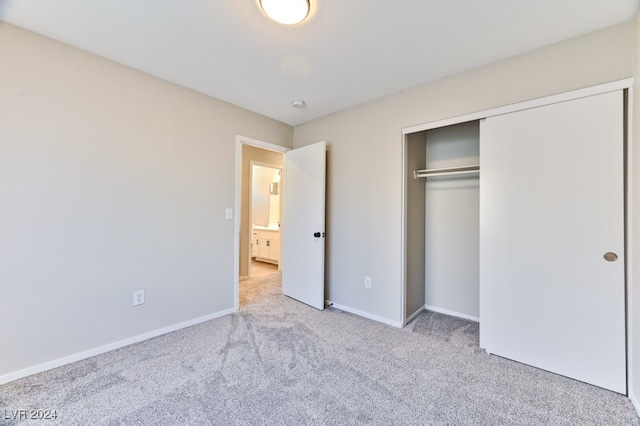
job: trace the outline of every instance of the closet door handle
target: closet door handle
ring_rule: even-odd
[[[316,238],[318,238],[322,235],[321,234],[320,232],[316,232],[312,235]]]
[[[612,252],[608,252],[604,254],[603,258],[609,262],[613,262],[617,260],[618,258],[617,254]]]

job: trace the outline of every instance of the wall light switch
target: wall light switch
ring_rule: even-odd
[[[225,215],[225,219],[229,220],[232,219],[233,219],[233,209],[231,208],[226,208]]]

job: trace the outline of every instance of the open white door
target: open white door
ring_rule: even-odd
[[[283,192],[283,227],[281,232],[282,252],[281,264],[283,293],[288,296],[318,309],[324,310],[324,299],[325,205],[326,142],[319,142],[286,153],[285,164],[285,188]]]

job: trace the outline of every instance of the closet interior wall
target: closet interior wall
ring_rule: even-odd
[[[409,320],[423,310],[425,305],[425,189],[425,179],[414,179],[412,171],[424,168],[426,155],[426,131],[407,134],[405,139],[406,147],[406,178],[406,204],[405,208],[406,218],[405,240],[406,244],[405,253],[406,264],[405,274],[406,291],[405,298],[405,321]]]
[[[425,309],[479,321],[479,173],[459,175],[439,176],[414,179],[413,170],[449,168],[479,164],[479,120],[469,122],[408,134],[406,138],[407,183],[406,188],[407,211],[406,226],[406,320],[410,320],[415,314]]]

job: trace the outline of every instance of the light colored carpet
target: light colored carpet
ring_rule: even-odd
[[[57,421],[16,422],[0,418],[4,424],[127,425],[576,425],[640,425],[638,418],[629,400],[621,395],[487,354],[478,347],[478,327],[475,323],[425,311],[405,329],[398,329],[333,309],[319,311],[283,296],[280,291],[279,272],[254,279],[252,295],[240,312],[79,362],[0,386],[0,406],[2,410],[31,409],[58,409]]]

